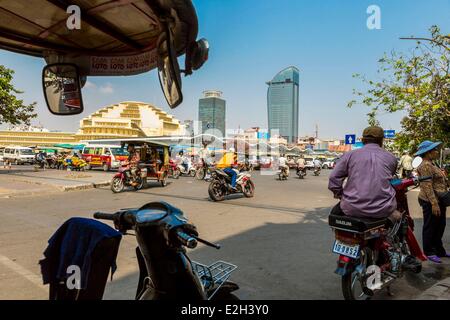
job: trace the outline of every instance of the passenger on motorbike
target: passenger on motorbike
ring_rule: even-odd
[[[401,218],[401,214],[397,210],[396,193],[390,182],[396,171],[397,167],[397,160],[394,155],[382,148],[383,144],[384,132],[382,128],[374,126],[366,128],[363,132],[363,148],[351,151],[344,154],[330,175],[328,189],[332,191],[335,197],[341,200],[333,209],[331,213],[338,214],[344,214],[349,216],[371,218],[384,218],[391,217],[393,221]],[[345,179],[348,179],[344,187],[343,184]]]

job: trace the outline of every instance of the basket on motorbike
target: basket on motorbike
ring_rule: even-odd
[[[213,287],[215,284],[219,287],[226,281],[228,280],[231,274],[238,266],[222,261],[218,261],[208,266],[194,261],[192,261],[191,264],[194,271],[202,282],[206,290]]]

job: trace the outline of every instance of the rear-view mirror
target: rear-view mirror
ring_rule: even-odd
[[[421,157],[418,156],[414,158],[412,164],[413,168],[416,169],[419,167],[423,160]]]
[[[77,66],[73,64],[53,64],[45,66],[43,70],[42,77],[43,89],[46,102],[50,112],[56,115],[73,115],[81,113],[83,110],[83,105],[80,82],[80,79]]]
[[[181,88],[181,79],[179,66],[172,40],[171,33],[167,26],[166,36],[166,40],[164,42],[166,46],[165,54],[159,54],[158,65],[158,73],[160,84],[166,100],[169,106],[173,108],[177,107],[183,100]]]

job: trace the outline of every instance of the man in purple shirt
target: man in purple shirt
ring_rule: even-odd
[[[363,132],[363,148],[351,151],[343,155],[330,175],[328,188],[334,193],[335,198],[341,199],[340,203],[333,209],[333,213],[337,213],[336,210],[340,211],[349,216],[369,218],[387,218],[396,211],[397,204],[395,197],[396,193],[390,182],[396,171],[397,165],[397,160],[392,154],[382,148],[384,135],[384,131],[381,127],[367,127]],[[344,179],[348,179],[347,180],[344,186]]]

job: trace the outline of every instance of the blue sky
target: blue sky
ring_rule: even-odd
[[[266,95],[267,89],[266,81],[271,80],[276,73],[292,64],[300,69],[300,135],[313,135],[315,123],[319,124],[319,135],[323,138],[340,138],[347,133],[360,133],[366,125],[367,108],[363,106],[347,109],[347,102],[352,100],[352,88],[362,88],[360,81],[352,78],[352,73],[360,73],[376,79],[377,61],[384,53],[393,50],[406,51],[414,46],[414,42],[398,40],[402,36],[426,36],[428,28],[434,24],[439,25],[444,33],[450,33],[450,0],[417,1],[407,0],[349,0],[345,1],[331,0],[313,1],[295,0],[194,0],[200,24],[199,37],[206,37],[210,43],[210,58],[203,68],[193,75],[183,79],[184,103],[172,111],[165,103],[157,78],[156,71],[132,77],[90,77],[89,82],[94,84],[84,89],[85,111],[81,116],[61,117],[52,116],[46,109],[41,91],[40,78],[43,60],[0,51],[0,63],[16,71],[15,85],[25,91],[23,97],[26,102],[38,101],[38,121],[48,128],[69,131],[76,130],[81,118],[108,104],[126,100],[137,100],[156,104],[180,119],[197,119],[198,101],[205,89],[218,89],[223,91],[227,104],[227,128],[258,126],[267,127]],[[374,4],[381,8],[381,30],[370,30],[366,27],[367,7]],[[400,129],[401,114],[388,114],[380,117],[381,124],[387,129]]]

